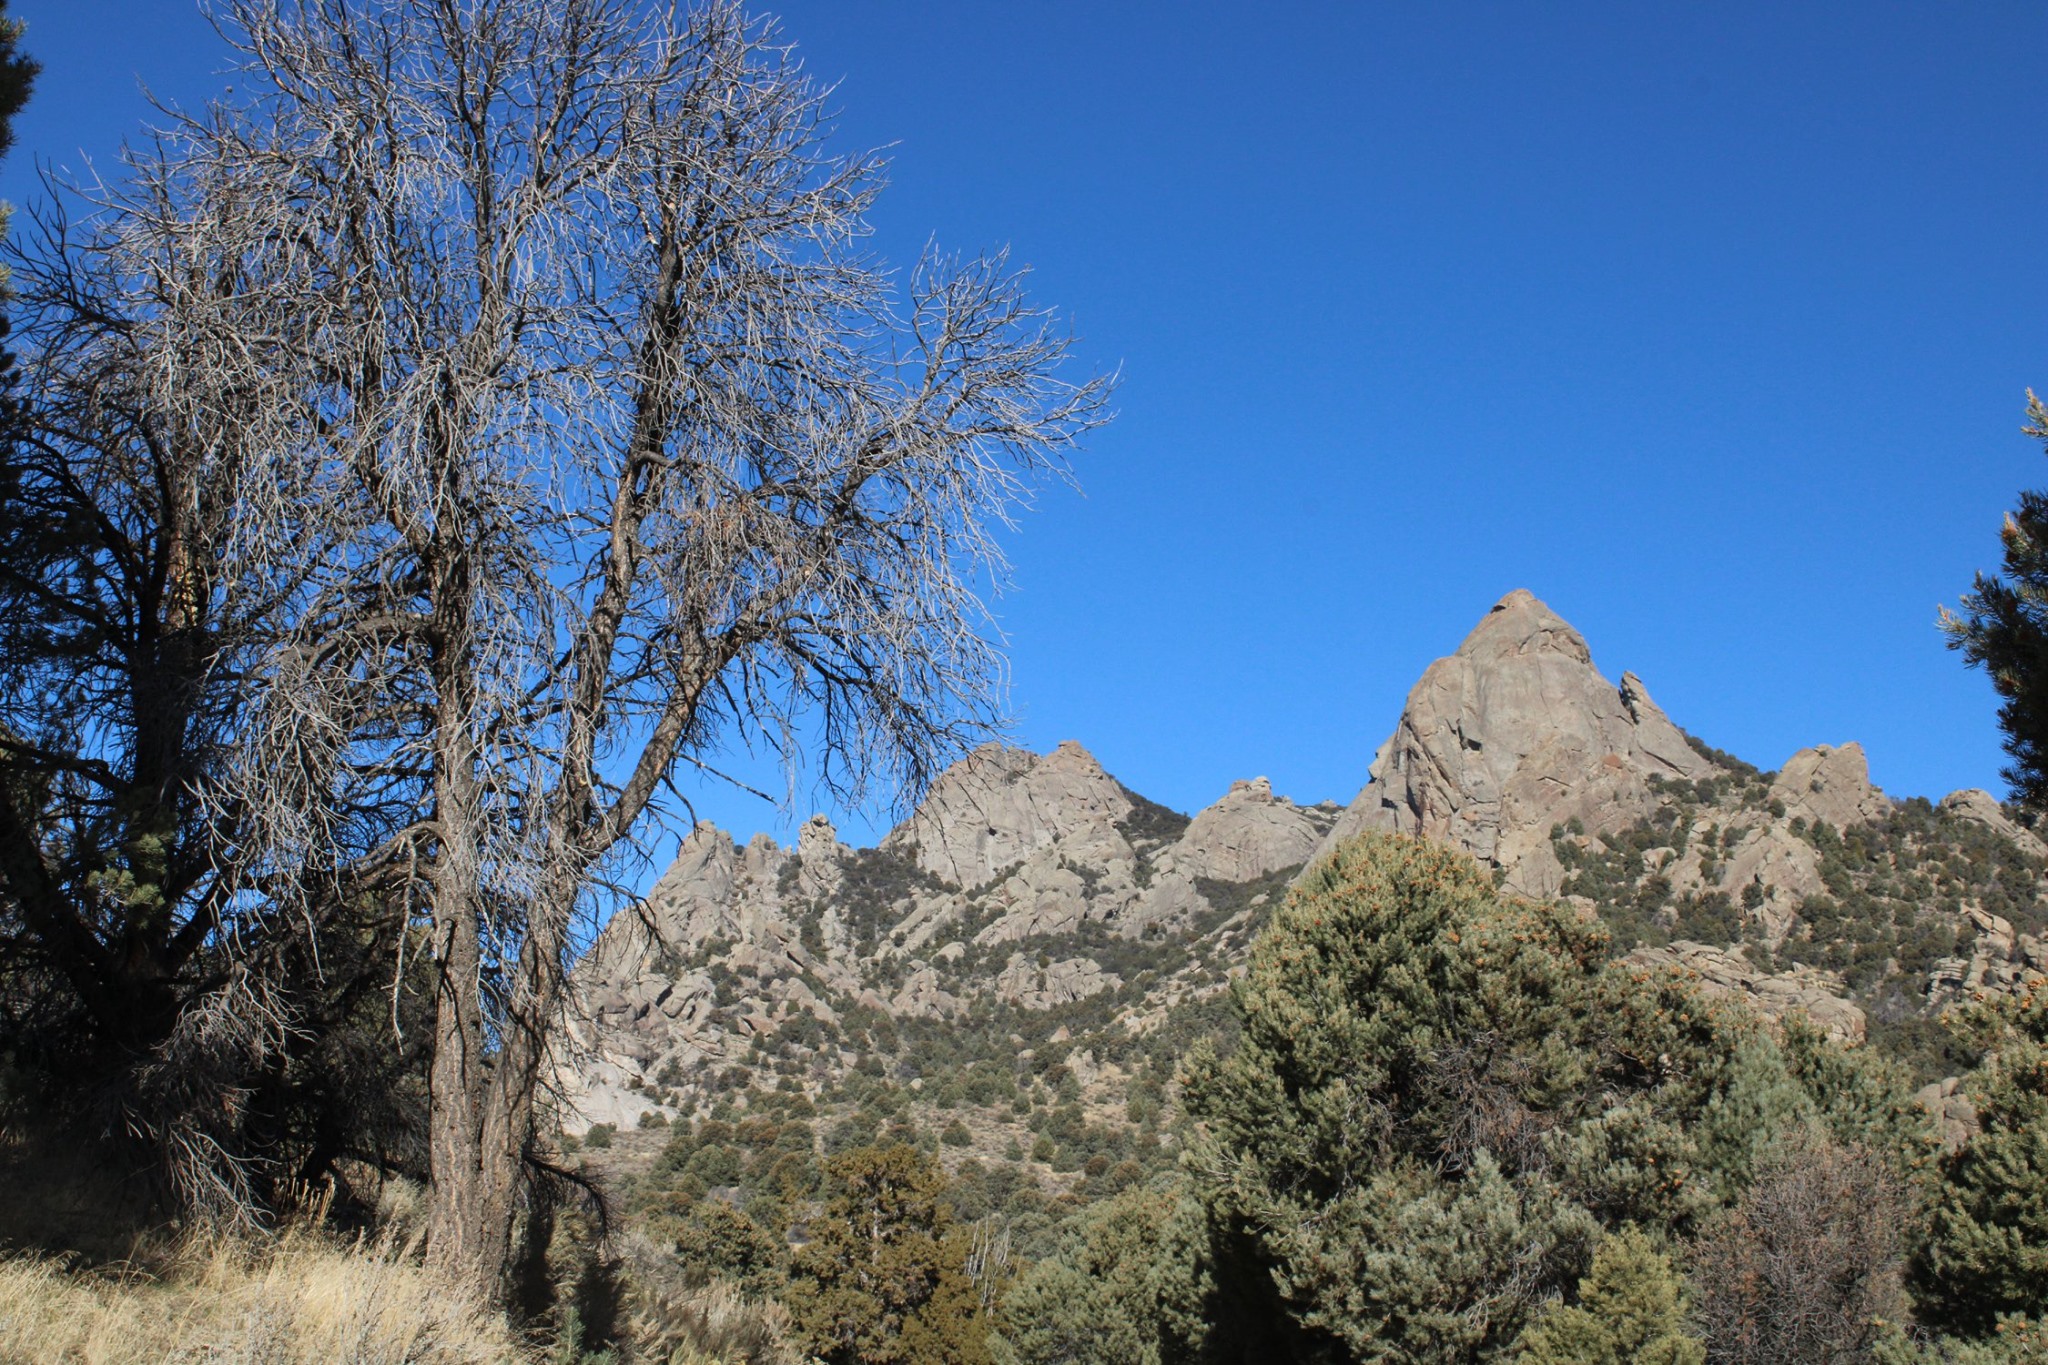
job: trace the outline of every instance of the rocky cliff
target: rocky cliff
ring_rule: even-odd
[[[1634,673],[1607,680],[1583,637],[1527,591],[1499,601],[1456,650],[1424,671],[1351,805],[1301,805],[1275,794],[1264,778],[1237,783],[1190,819],[1130,792],[1074,741],[1041,755],[992,744],[943,774],[913,815],[870,850],[843,845],[823,816],[811,818],[791,849],[759,836],[743,847],[712,826],[699,826],[642,905],[613,919],[574,975],[575,1008],[557,1074],[569,1128],[695,1109],[722,1090],[764,1084],[824,1095],[863,1071],[950,1097],[979,1062],[1023,1063],[1089,1079],[1088,1114],[1110,1123],[1133,1085],[1158,1085],[1189,1038],[1227,1025],[1216,997],[1267,908],[1318,849],[1368,828],[1443,840],[1466,850],[1522,895],[1565,898],[1613,928],[1618,948],[1650,967],[1678,967],[1776,1017],[1798,1011],[1845,1038],[1871,1037],[1925,1063],[1928,1014],[1965,991],[2008,988],[2048,969],[2043,844],[1984,792],[1959,792],[1939,803],[1892,800],[1873,787],[1856,744],[1806,748],[1769,773],[1694,741],[1666,716]],[[991,1142],[1007,1132],[1000,1108],[986,1115]]]

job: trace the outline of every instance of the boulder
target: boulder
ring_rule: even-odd
[[[1975,1105],[1962,1090],[1958,1078],[1950,1077],[1924,1087],[1915,1094],[1916,1102],[1932,1117],[1945,1150],[1952,1152],[1958,1149],[1980,1130],[1981,1125]]]

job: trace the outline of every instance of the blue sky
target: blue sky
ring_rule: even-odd
[[[1050,491],[1010,543],[1018,589],[1000,602],[1020,741],[1041,749],[1077,737],[1134,789],[1188,810],[1257,773],[1300,800],[1353,796],[1415,677],[1511,587],[1529,587],[1582,630],[1609,676],[1633,668],[1681,726],[1769,768],[1806,743],[1861,740],[1879,784],[1898,795],[2000,785],[1993,693],[1940,644],[1934,614],[1995,562],[1997,521],[2019,487],[2048,484],[2040,449],[2018,433],[2026,385],[2048,390],[2048,93],[2030,60],[2048,44],[2048,8],[2037,3],[1520,5],[800,2],[777,10],[815,72],[838,82],[845,146],[894,143],[892,185],[874,219],[882,252],[907,262],[928,238],[965,251],[1007,244],[1075,324],[1090,364],[1124,369],[1119,418],[1076,462],[1082,493]],[[215,90],[222,51],[188,0],[12,0],[46,69],[0,183],[16,203],[34,198],[33,163],[104,159],[145,114],[137,82],[186,102]],[[804,814],[714,789],[698,808],[730,829],[789,835]],[[841,812],[842,833],[865,837],[871,822]]]

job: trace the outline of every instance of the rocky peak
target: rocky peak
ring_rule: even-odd
[[[1526,589],[1514,589],[1496,603],[1466,637],[1457,652],[1457,656],[1495,658],[1523,656],[1554,656],[1590,668],[1591,652],[1583,636]]]
[[[1307,861],[1324,834],[1329,815],[1302,809],[1286,798],[1274,795],[1269,779],[1262,776],[1252,780],[1234,782],[1223,797],[1196,815],[1170,853],[1174,867],[1188,876],[1231,882],[1246,882]]]
[[[1770,790],[1773,797],[1783,802],[1788,814],[1802,816],[1809,821],[1822,820],[1839,828],[1884,816],[1890,803],[1869,781],[1867,759],[1860,745],[1853,742],[1839,746],[1819,745],[1798,751],[1784,764]]]
[[[848,849],[822,814],[803,822],[790,849],[761,834],[744,844],[700,824],[642,904],[615,916],[579,965],[557,1065],[557,1088],[578,1122],[636,1122],[642,1113],[702,1105],[713,1080],[765,1064],[811,1088],[852,1066],[874,1013],[950,1031],[998,1016],[1019,1032],[1127,1041],[1222,991],[1290,876],[1328,842],[1368,828],[1436,838],[1477,855],[1524,895],[1560,895],[1613,928],[1641,970],[1682,970],[1776,1019],[1802,1012],[1842,1038],[1860,1038],[1866,1022],[1848,984],[1880,971],[1879,985],[1852,992],[1890,1013],[1901,993],[1931,1009],[1980,991],[2018,990],[2048,974],[2048,906],[2038,889],[2047,848],[1981,791],[1952,794],[1933,820],[1872,788],[1863,751],[1853,743],[1800,750],[1777,775],[1704,757],[1664,714],[1634,672],[1607,681],[1581,635],[1526,590],[1504,596],[1453,652],[1422,674],[1352,806],[1297,806],[1262,777],[1238,782],[1189,820],[1132,794],[1072,740],[1043,755],[992,743],[945,771],[915,813],[874,849]],[[1834,838],[1822,827],[1868,824],[1861,838]]]
[[[841,883],[841,861],[849,850],[837,840],[835,828],[824,814],[813,814],[799,830],[796,854],[798,865],[798,892],[806,899],[830,896]]]
[[[1545,896],[1556,892],[1563,873],[1547,842],[1551,825],[1577,817],[1588,828],[1616,828],[1638,818],[1650,805],[1649,778],[1694,778],[1715,771],[1655,704],[1639,677],[1626,673],[1618,686],[1597,672],[1584,637],[1530,592],[1518,589],[1499,600],[1454,653],[1431,664],[1410,694],[1401,718],[1371,767],[1371,779],[1331,833],[1331,842],[1373,828],[1442,839],[1505,871],[1512,889]]]
[[[984,745],[940,775],[915,813],[883,840],[883,849],[913,858],[923,870],[956,887],[976,887],[1054,845],[1073,844],[1078,852],[1122,845],[1116,826],[1134,810],[1130,797],[1083,746],[1069,739],[1044,756],[996,743]]]

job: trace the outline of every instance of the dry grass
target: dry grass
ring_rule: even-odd
[[[153,1275],[131,1270],[75,1270],[45,1256],[0,1260],[0,1363],[15,1365],[294,1365],[477,1365],[535,1361],[499,1319],[390,1241],[349,1247],[315,1232],[290,1232],[263,1246],[223,1241],[186,1249]]]
[[[616,1248],[633,1292],[628,1359],[675,1365],[798,1365],[800,1354],[791,1343],[792,1322],[782,1303],[747,1296],[734,1284],[715,1278],[705,1285],[687,1285],[676,1259],[642,1234],[629,1231]]]
[[[380,1184],[370,1222],[378,1233],[353,1241],[329,1231],[329,1190],[309,1191],[287,1213],[285,1231],[259,1239],[186,1235],[148,1219],[131,1189],[106,1174],[92,1151],[51,1142],[34,1152],[0,1135],[0,1356],[0,1365],[461,1365],[559,1365],[580,1353],[523,1339],[471,1295],[420,1264],[426,1224],[422,1190],[401,1180]],[[626,1280],[621,1342],[583,1360],[635,1365],[795,1365],[786,1310],[721,1282],[690,1285],[670,1250],[631,1232],[605,1252]]]

